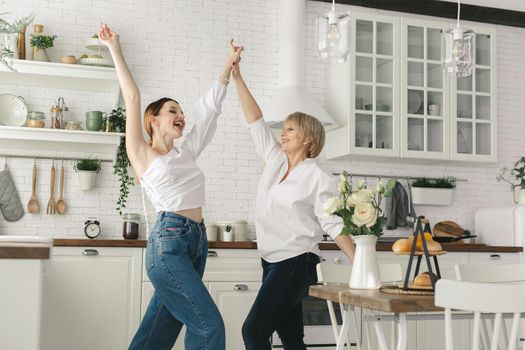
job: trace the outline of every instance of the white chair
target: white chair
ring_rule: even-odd
[[[317,270],[318,282],[325,284],[334,283],[348,284],[350,280],[352,266],[350,265],[334,264],[325,262],[322,262],[317,265]],[[379,266],[381,281],[384,282],[393,282],[402,280],[402,272],[400,264],[382,264]],[[335,341],[337,341],[340,335],[336,317],[332,301],[327,300],[328,308]],[[357,317],[354,309],[350,306],[347,312],[351,312],[353,331],[356,335],[357,341],[357,349],[360,350],[362,345],[360,339],[357,326]],[[370,338],[368,324],[365,319],[364,323],[368,344],[370,344]],[[349,342],[347,342],[347,348],[351,348]],[[341,312],[343,309],[343,305],[341,305]],[[394,327],[393,322],[391,327]]]
[[[471,265],[459,264],[455,266],[456,279],[461,281],[491,283],[514,282],[525,282],[525,264],[497,264]],[[487,323],[487,319],[483,319],[481,324],[482,330],[481,337],[483,349],[490,349],[490,341]],[[502,323],[504,348],[508,347],[507,329],[506,328],[505,322]],[[513,341],[518,342],[517,336]]]
[[[436,283],[435,305],[445,308],[445,326],[446,350],[453,350],[452,313],[452,309],[474,312],[474,319],[472,339],[472,349],[479,350],[481,313],[495,313],[495,318],[494,329],[493,329],[491,350],[496,350],[498,347],[499,337],[501,332],[502,318],[502,313],[509,313],[513,314],[510,339],[516,339],[518,335],[518,329],[521,312],[525,312],[525,284],[479,283],[441,279]],[[511,350],[516,349],[516,342],[512,341],[507,349]]]

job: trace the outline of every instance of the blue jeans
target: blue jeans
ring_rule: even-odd
[[[207,256],[208,246],[204,223],[198,223],[187,218],[170,212],[161,212],[151,233],[148,240],[146,255],[146,269],[155,291],[140,326],[131,343],[129,349],[136,349],[167,350],[172,348],[184,323],[186,327],[185,349],[189,350],[194,349],[225,350],[225,333],[223,320],[216,306],[202,281]]]
[[[295,257],[275,263],[270,263],[262,259],[263,275],[262,284],[255,301],[242,327],[242,333],[245,346],[247,350],[269,350],[271,347],[269,338],[276,330],[286,350],[301,350],[306,349],[303,339],[304,333],[302,307],[302,300],[308,293],[309,286],[317,282],[316,265],[321,261],[315,253],[305,253]]]

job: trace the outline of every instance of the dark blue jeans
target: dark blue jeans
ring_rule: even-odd
[[[317,282],[316,266],[320,261],[319,257],[312,253],[305,253],[298,256],[276,263],[270,263],[262,259],[263,275],[262,284],[255,301],[242,327],[242,333],[245,346],[247,350],[271,350],[270,337],[276,330],[286,350],[301,350],[306,349],[303,339],[304,333],[302,307],[302,300],[308,293],[309,286]]]
[[[129,349],[169,350],[173,347],[183,324],[186,326],[185,349],[204,350],[225,350],[225,333],[223,320],[216,306],[202,281],[207,255],[208,245],[204,224],[193,221],[185,217],[169,212],[161,212],[148,240],[146,255],[146,270],[155,290],[139,328],[133,339]]]

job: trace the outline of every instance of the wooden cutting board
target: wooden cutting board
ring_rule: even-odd
[[[457,237],[463,235],[465,230],[458,224],[452,221],[441,221],[437,223],[436,223],[433,228],[433,233],[435,236],[448,237]]]

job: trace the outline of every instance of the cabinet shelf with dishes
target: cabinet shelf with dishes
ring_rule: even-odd
[[[114,161],[117,153],[121,138],[124,134],[118,133],[40,128],[19,127],[20,125],[9,124],[0,126],[0,147],[2,155],[20,155],[35,154],[59,157],[66,153],[76,153],[86,155],[93,155],[102,160]],[[13,72],[3,65],[0,65],[0,84],[35,87],[37,88],[77,90],[112,94],[117,104],[120,96],[120,89],[116,73],[114,68],[74,64],[67,64],[52,62],[44,62],[25,60],[13,60]]]
[[[327,109],[342,127],[327,132],[326,155],[330,159],[352,156],[378,156],[392,158],[439,161],[455,160],[477,162],[496,162],[496,61],[495,32],[492,28],[470,27],[476,34],[476,58],[473,76],[466,78],[452,78],[444,75],[441,65],[441,32],[452,24],[447,22],[354,13],[351,31],[353,35],[348,62],[327,67]]]
[[[36,152],[43,152],[59,158],[63,153],[68,152],[82,153],[88,155],[96,155],[98,159],[113,161],[116,159],[117,150],[124,133],[100,132],[77,130],[70,130],[37,128],[0,126],[0,148],[2,151],[2,155],[19,155],[23,152],[31,151],[31,155],[35,155]]]
[[[115,69],[108,67],[92,66],[76,64],[68,64],[52,62],[45,62],[14,59],[12,67],[15,71],[12,71],[0,63],[0,80],[3,84],[7,84],[39,87],[89,91],[110,93],[115,94],[118,99],[120,89]]]

